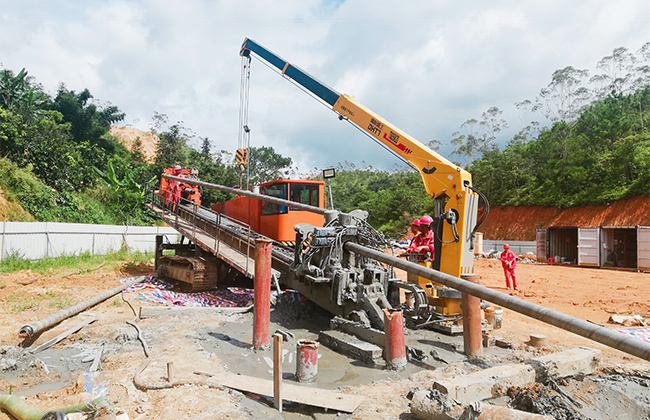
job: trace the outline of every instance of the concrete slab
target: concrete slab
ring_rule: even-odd
[[[340,331],[331,330],[320,332],[318,340],[320,343],[337,352],[371,365],[383,364],[382,355],[383,349],[377,345],[363,341],[352,335]]]
[[[544,382],[548,377],[558,378],[562,378],[579,374],[590,374],[595,372],[598,368],[600,357],[600,351],[586,347],[579,347],[526,360],[525,362],[534,368],[536,372],[538,382]]]
[[[441,391],[459,403],[466,404],[491,398],[502,393],[508,388],[513,386],[524,387],[535,382],[536,374],[532,366],[524,364],[511,364],[507,365],[502,365],[471,373],[467,375],[434,382],[433,388]]]

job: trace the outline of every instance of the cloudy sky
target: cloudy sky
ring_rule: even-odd
[[[442,142],[441,155],[459,161],[448,141],[466,119],[477,118],[492,105],[501,109],[509,127],[498,141],[504,145],[523,124],[513,103],[535,98],[550,81],[552,72],[567,66],[594,71],[596,63],[619,46],[635,52],[650,40],[650,2],[645,0],[447,1],[326,0],[248,1],[169,0],[35,1],[0,0],[0,67],[18,71],[23,67],[53,95],[61,82],[76,92],[87,87],[98,102],[116,105],[127,115],[123,124],[149,131],[154,112],[166,114],[171,122],[181,121],[199,137],[209,137],[216,150],[236,151],[239,128],[240,78],[242,61],[238,53],[243,40],[248,36],[338,91],[354,96],[356,100],[425,144],[434,138]],[[347,162],[384,169],[403,167],[399,160],[346,122],[340,122],[334,113],[255,59],[251,69],[249,120],[252,146],[272,146],[283,155],[292,157],[301,171],[306,172]]]

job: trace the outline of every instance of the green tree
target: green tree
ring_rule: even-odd
[[[482,113],[481,120],[471,119],[464,122],[460,128],[466,133],[457,132],[453,134],[454,138],[450,142],[457,147],[452,153],[466,158],[468,165],[472,163],[475,157],[478,155],[487,153],[497,148],[496,142],[497,136],[500,132],[508,126],[506,121],[501,118],[502,111],[497,107],[490,107],[488,110]]]
[[[155,161],[155,166],[158,173],[162,173],[163,169],[171,167],[177,164],[187,167],[194,166],[189,157],[191,148],[187,145],[191,137],[181,121],[167,128],[165,131],[155,133],[159,138],[159,146]]]
[[[591,100],[591,93],[587,86],[589,76],[589,72],[585,70],[576,69],[571,66],[566,67],[555,71],[552,76],[549,85],[545,88],[541,89],[538,100],[537,109],[540,109],[545,117],[554,122],[563,122],[571,124],[577,119],[583,106]]]
[[[248,169],[245,173],[250,174],[250,178],[247,183],[249,185],[256,185],[276,179],[286,177],[289,173],[292,163],[292,159],[281,155],[275,151],[273,147],[267,146],[249,148]]]
[[[109,105],[104,107],[99,107],[92,101],[93,97],[87,88],[79,93],[69,90],[62,84],[59,88],[58,92],[53,104],[53,109],[62,114],[64,123],[70,123],[70,130],[74,140],[78,143],[87,142],[91,144],[96,145],[107,151],[109,154],[113,154],[119,145],[112,136],[107,135],[111,125],[124,119],[125,114],[120,111],[116,106]]]
[[[43,109],[48,105],[49,99],[43,92],[41,86],[35,86],[27,71],[23,68],[17,75],[7,69],[0,70],[0,107],[20,116],[26,121],[30,121]]]

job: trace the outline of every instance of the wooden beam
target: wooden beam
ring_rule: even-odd
[[[354,412],[366,397],[359,395],[351,395],[329,390],[297,385],[289,383],[283,383],[284,399],[308,405],[350,413]],[[266,379],[243,375],[239,375],[228,372],[218,374],[196,371],[193,373],[213,377],[223,386],[230,388],[253,393],[270,397],[273,396],[273,380]]]
[[[278,334],[274,334],[273,339],[273,347],[274,351],[273,356],[273,390],[274,406],[280,412],[282,412],[282,397],[281,393],[282,389],[282,335]]]
[[[94,316],[85,321],[75,326],[53,338],[42,344],[30,351],[31,354],[35,354],[48,348],[56,344],[64,339],[68,336],[79,331],[84,327],[96,321],[98,319]]]

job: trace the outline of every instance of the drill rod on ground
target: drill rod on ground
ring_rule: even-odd
[[[343,247],[348,251],[374,259],[463,292],[480,298],[546,323],[643,359],[650,362],[650,345],[641,340],[551,309],[527,301],[441,272],[418,265],[370,248],[351,242],[346,242]]]

